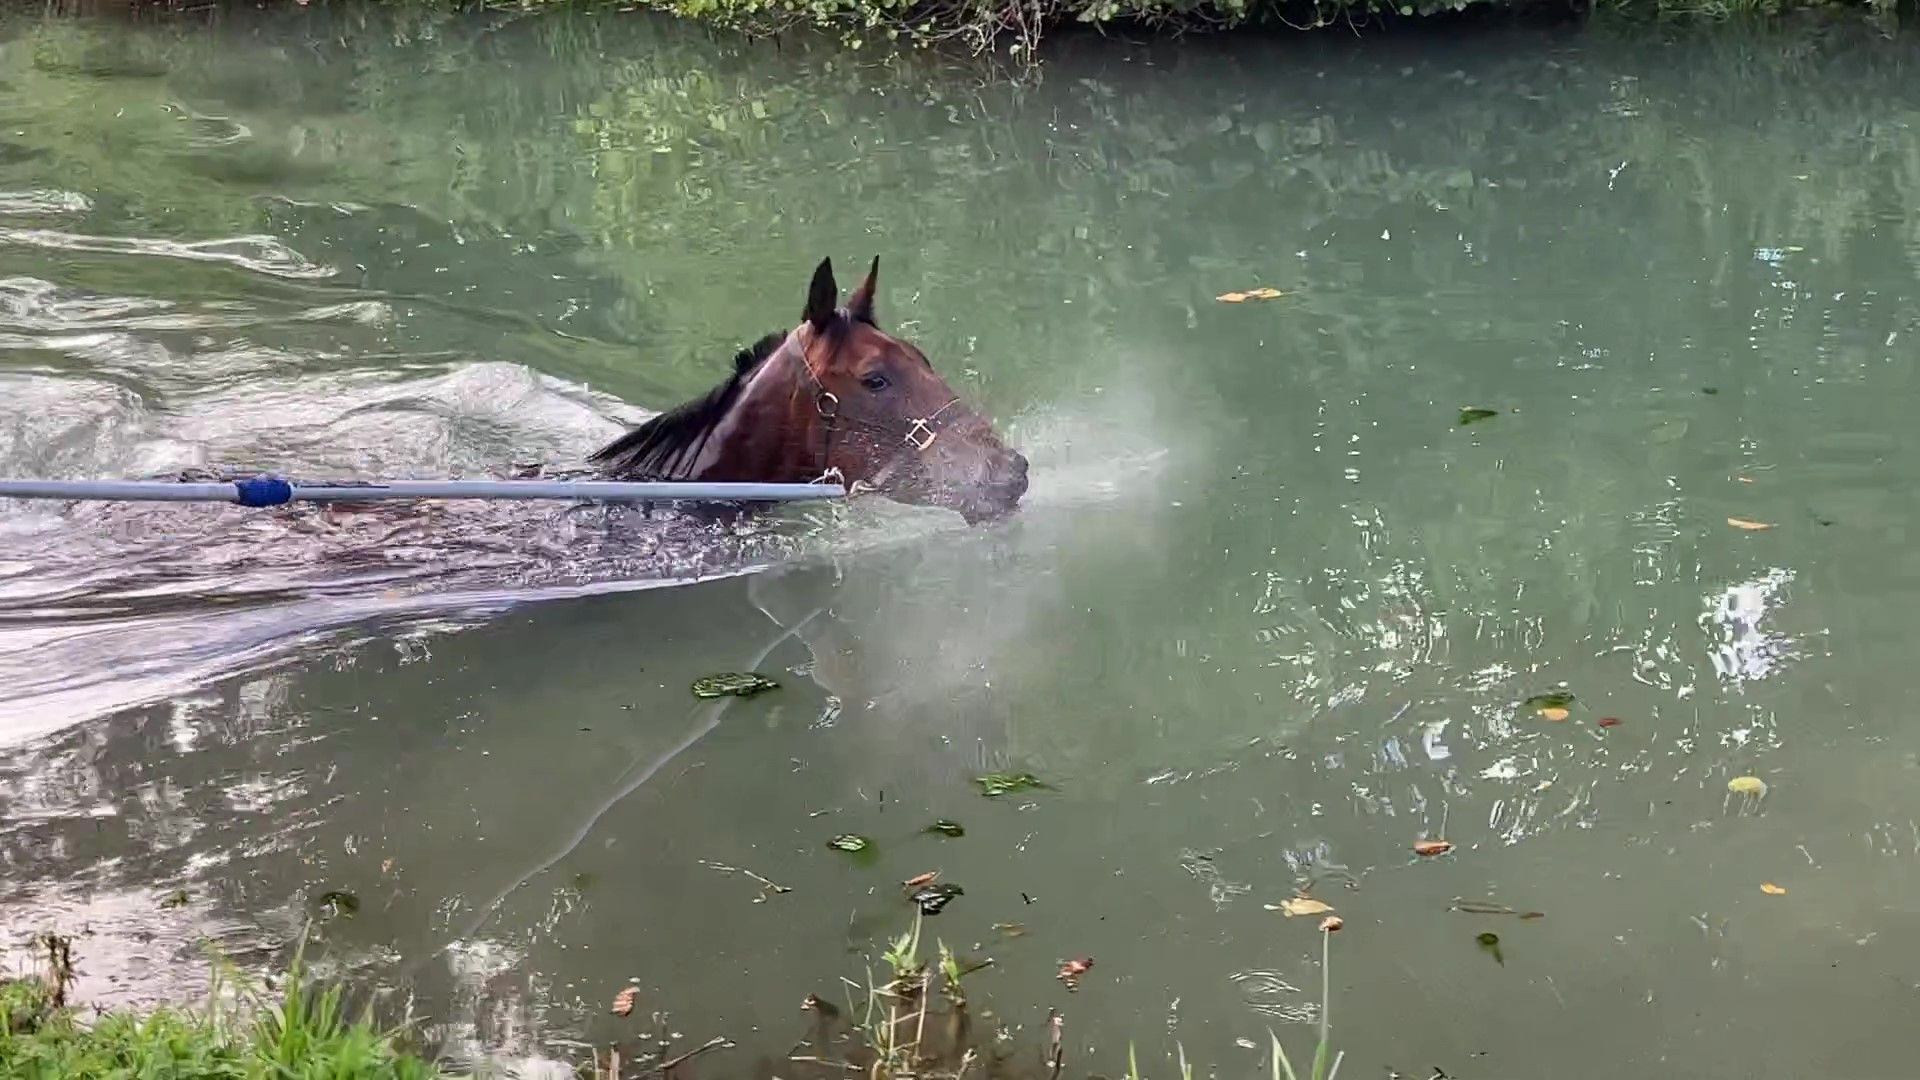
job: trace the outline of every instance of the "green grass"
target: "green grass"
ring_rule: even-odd
[[[307,979],[298,951],[276,995],[244,990],[236,1007],[163,1007],[144,1014],[111,1011],[94,1017],[63,1004],[69,972],[56,963],[45,973],[0,982],[0,1075],[12,1080],[272,1080],[436,1080],[444,1075],[434,1065],[399,1048],[397,1031],[377,1028],[369,1012],[350,1018],[340,987],[319,988]],[[220,997],[218,978],[210,1002]]]

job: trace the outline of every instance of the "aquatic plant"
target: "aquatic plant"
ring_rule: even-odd
[[[400,1046],[401,1031],[376,1027],[369,1010],[349,1019],[342,987],[317,985],[306,976],[302,942],[274,994],[266,994],[238,979],[236,1003],[222,1008],[221,977],[236,978],[228,967],[216,963],[213,989],[204,1008],[166,1006],[146,1012],[108,1011],[86,1020],[64,1001],[71,976],[64,938],[44,934],[38,941],[46,959],[23,977],[0,980],[0,1075],[21,1080],[63,1080],[74,1077],[190,1077],[201,1080],[430,1080],[448,1075]]]

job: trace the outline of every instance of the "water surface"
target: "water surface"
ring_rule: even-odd
[[[84,996],[113,1003],[195,992],[206,939],[250,965],[279,956],[330,889],[361,903],[320,930],[327,963],[402,994],[448,1054],[559,1055],[644,1031],[740,1042],[711,1068],[758,1072],[799,1037],[803,996],[837,994],[908,919],[894,883],[935,867],[967,891],[927,927],[995,961],[972,991],[1022,1041],[1061,1008],[1075,1065],[1117,1073],[1130,1040],[1156,1076],[1177,1046],[1228,1076],[1260,1070],[1268,1027],[1304,1046],[1320,976],[1314,923],[1267,910],[1303,884],[1338,905],[1334,1019],[1349,1076],[1910,1076],[1902,1019],[1920,992],[1920,737],[1907,722],[1919,448],[1911,422],[1920,270],[1920,93],[1913,42],[1846,29],[1655,36],[1598,29],[1370,40],[1233,38],[1152,49],[1070,44],[1036,87],[984,83],[963,64],[719,39],[634,15],[453,16],[330,9],[145,23],[8,18],[0,39],[0,473],[48,478],[272,467],[293,475],[434,476],[573,462],[623,424],[706,389],[737,345],[795,320],[813,262],[883,256],[882,312],[1033,458],[1029,505],[992,527],[874,502],[788,515],[745,534],[625,533],[594,513],[434,511],[410,517],[7,505],[0,529],[0,925],[79,932]],[[698,675],[755,664],[783,689],[721,707],[690,697]],[[1053,789],[986,800],[971,781],[987,769],[1033,770]],[[1455,897],[1545,912],[1537,921],[1448,910]],[[825,847],[847,831],[879,842],[869,867]],[[1576,699],[1558,723],[1522,703],[1560,687]],[[1077,994],[1052,977],[1069,956],[1097,960]],[[1727,799],[1730,777],[1767,782],[1759,805]],[[622,986],[641,988],[634,1018],[606,1014]],[[1261,285],[1284,295],[1232,305],[1215,297]],[[1419,860],[1410,845],[1444,835],[1453,854]],[[921,832],[937,816],[965,824],[959,840]],[[790,886],[772,897],[718,863]]]

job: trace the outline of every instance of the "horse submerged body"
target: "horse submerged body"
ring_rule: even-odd
[[[22,510],[0,526],[0,682],[0,723],[63,723],[163,697],[273,661],[291,650],[377,624],[391,633],[484,620],[529,600],[705,581],[785,563],[814,542],[787,529],[759,527],[748,507],[676,502],[674,514],[641,514],[619,504],[448,501],[295,504],[270,511],[218,505],[100,502]],[[840,308],[829,262],[816,269],[802,322],[741,352],[730,375],[708,394],[645,420],[624,403],[571,389],[560,395],[535,377],[504,363],[465,370],[485,387],[447,385],[449,401],[488,398],[489,422],[508,423],[522,407],[517,394],[553,407],[533,456],[590,467],[531,470],[551,478],[681,481],[807,482],[828,478],[905,503],[949,508],[972,524],[1011,513],[1027,490],[1027,459],[1000,442],[990,425],[956,396],[916,348],[877,329],[873,313],[873,270]],[[341,396],[334,413],[315,410],[296,456],[313,456],[351,419],[378,414],[387,433],[401,416],[421,422],[404,445],[440,446],[449,436],[446,408],[413,386],[373,382],[380,397]],[[475,471],[502,447],[467,447],[446,463],[450,472]],[[233,479],[228,471],[188,467],[163,474],[179,480]]]
[[[987,421],[960,399],[917,348],[879,329],[874,315],[878,257],[843,308],[829,259],[819,263],[810,286],[802,320],[789,331],[769,334],[736,356],[733,374],[709,393],[639,425],[588,457],[605,478],[624,480],[783,483],[838,479],[851,490],[872,490],[902,502],[943,507],[957,511],[971,524],[1010,513],[1027,490],[1028,459],[1004,445]]]

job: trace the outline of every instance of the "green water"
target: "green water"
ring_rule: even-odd
[[[809,991],[838,998],[910,916],[895,883],[932,868],[966,889],[927,929],[994,963],[972,994],[1022,1044],[1064,1011],[1070,1069],[1171,1075],[1175,1047],[1224,1076],[1262,1074],[1268,1027],[1304,1047],[1320,980],[1316,922],[1268,911],[1302,883],[1338,906],[1333,1019],[1347,1077],[1905,1077],[1915,1070],[1904,1023],[1920,989],[1920,742],[1906,689],[1919,580],[1912,349],[1920,343],[1920,50],[1863,30],[1491,33],[1379,39],[1226,37],[1155,49],[1072,42],[1036,87],[984,82],[967,65],[722,39],[636,16],[453,17],[303,9],[134,24],[13,16],[0,23],[0,474],[107,477],[236,464],[295,474],[433,475],[577,457],[630,419],[707,389],[739,343],[796,320],[813,263],[883,257],[882,309],[1034,462],[1024,510],[992,527],[870,502],[701,550],[630,556],[563,514],[414,521],[8,505],[0,527],[0,931],[74,931],[84,998],[113,1004],[198,992],[208,940],[248,966],[272,962],[332,889],[361,903],[319,930],[325,963],[412,1005],[437,1049],[518,1061],[663,1032],[678,1050],[726,1034],[713,1075],[778,1073]],[[756,664],[783,687],[746,700],[697,701],[693,679]],[[1052,787],[988,800],[972,780],[989,769],[1032,770]],[[1455,897],[1545,912],[1536,920],[1449,911]],[[1521,703],[1562,685],[1577,698],[1559,723]],[[842,832],[877,841],[870,866],[826,846]],[[1074,956],[1097,960],[1075,994],[1053,977]],[[1727,795],[1743,774],[1770,786],[1757,806]],[[1233,305],[1214,297],[1261,285],[1285,295]],[[1420,860],[1412,843],[1444,834],[1454,853]],[[632,1018],[607,1013],[625,985],[640,987]]]

